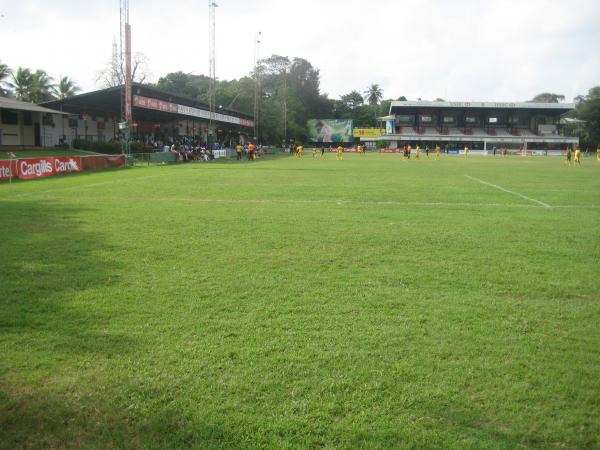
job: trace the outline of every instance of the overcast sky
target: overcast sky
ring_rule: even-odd
[[[370,83],[380,83],[386,99],[405,95],[409,100],[422,99],[521,101],[545,91],[563,94],[569,100],[600,83],[600,0],[382,0],[369,2],[356,0],[217,0],[217,76],[221,79],[239,78],[252,71],[255,33],[262,30],[260,57],[276,54],[307,59],[321,71],[321,90],[334,99],[355,89],[363,92]],[[45,69],[52,76],[69,75],[86,91],[96,89],[95,74],[111,57],[112,43],[119,30],[119,0],[86,1],[82,0],[0,0],[0,60],[13,68],[25,67]],[[176,0],[129,0],[134,50],[148,55],[154,79],[172,71],[208,74],[208,1]]]

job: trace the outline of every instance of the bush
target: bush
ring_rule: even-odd
[[[130,149],[131,153],[150,153],[153,151],[143,143],[136,142],[132,142],[130,145]]]
[[[97,142],[89,141],[81,139],[74,139],[72,142],[72,147],[75,149],[90,151],[98,153],[107,154],[121,154],[121,144],[114,142]]]
[[[382,141],[377,141],[377,149],[383,149],[387,148],[387,147],[389,143],[386,141],[384,141],[380,140]]]

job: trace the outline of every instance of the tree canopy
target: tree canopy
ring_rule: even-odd
[[[545,92],[546,93],[541,93],[535,96],[530,102],[539,103],[557,103],[561,102],[565,100],[565,96],[560,94],[551,93]]]
[[[600,85],[590,89],[587,95],[576,97],[576,104],[575,117],[585,122],[579,127],[579,131],[582,142],[582,145],[600,148]]]

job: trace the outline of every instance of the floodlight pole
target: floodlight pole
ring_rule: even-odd
[[[260,89],[260,79],[258,66],[259,62],[259,44],[261,43],[260,38],[262,32],[260,31],[255,35],[254,48],[254,70],[255,84],[254,107],[253,113],[254,125],[254,136],[258,144],[259,118],[259,111]]]
[[[212,148],[214,141],[213,135],[214,131],[216,100],[216,7],[219,7],[214,0],[209,0],[209,73],[210,80],[209,93],[209,117],[208,144],[209,148]]]
[[[120,64],[117,71],[121,79],[121,122],[119,126],[122,132],[122,154],[130,154],[130,137],[132,122],[132,84],[131,61],[131,27],[129,21],[129,0],[120,0]]]

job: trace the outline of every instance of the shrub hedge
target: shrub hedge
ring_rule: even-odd
[[[120,143],[114,142],[98,142],[81,139],[74,139],[71,146],[75,149],[90,151],[105,154],[121,154],[122,152]],[[130,149],[132,153],[145,153],[149,152],[148,147],[141,143],[134,142],[130,144]]]

